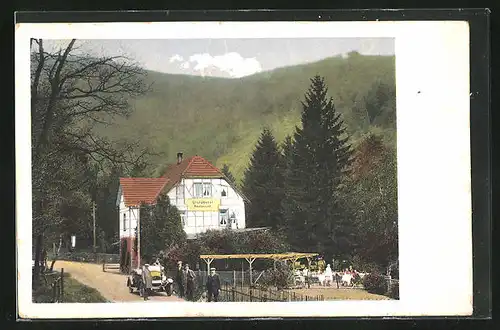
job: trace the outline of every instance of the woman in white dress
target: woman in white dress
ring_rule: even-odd
[[[328,264],[325,271],[324,276],[325,274],[325,285],[331,286],[329,285],[331,285],[333,273],[331,268],[330,265],[331,264]]]

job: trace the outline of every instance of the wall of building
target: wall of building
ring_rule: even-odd
[[[204,232],[210,229],[214,230],[227,228],[242,229],[246,227],[245,218],[244,199],[223,179],[183,179],[177,186],[171,189],[168,194],[172,204],[176,206],[180,211],[184,230],[190,236]],[[194,210],[189,207],[189,199],[198,201],[209,200],[213,203],[213,207],[209,210]],[[200,196],[200,189],[196,190],[196,184],[200,188],[200,183],[202,186],[202,193]],[[203,194],[208,189],[209,194]]]
[[[242,197],[223,179],[182,179],[182,181],[168,192],[171,204],[176,206],[181,214],[181,219],[184,230],[188,236],[192,236],[205,232],[210,229],[217,230],[228,228],[237,229],[242,229],[246,228],[244,201]],[[123,194],[119,193],[119,208],[120,212],[119,219],[119,234],[121,239],[127,237],[134,236],[140,213],[138,208],[125,206]],[[211,204],[210,210],[193,209],[190,205],[189,200],[194,201],[198,204],[209,201]],[[200,183],[202,188],[201,195],[199,190]],[[205,190],[209,194],[203,194]]]
[[[139,216],[139,209],[135,207],[130,208],[125,205],[123,197],[122,193],[120,197],[119,210],[119,238],[126,237],[135,236],[134,232],[137,227],[138,220]]]

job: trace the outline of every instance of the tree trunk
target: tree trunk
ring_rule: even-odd
[[[53,259],[51,263],[50,270],[50,272],[53,272],[53,269],[58,256],[59,255],[62,244],[62,236],[61,234],[59,241],[59,246]]]
[[[42,234],[38,234],[36,238],[35,249],[35,259],[33,273],[33,284],[36,288],[39,284],[40,280],[41,267],[40,267],[42,251],[42,241],[43,239]]]

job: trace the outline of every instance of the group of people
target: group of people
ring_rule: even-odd
[[[197,277],[195,272],[189,268],[189,264],[185,264],[183,268],[183,262],[178,260],[176,277],[177,293],[180,298],[185,298],[190,301],[194,301],[194,291],[196,287],[197,281]],[[213,301],[217,303],[221,287],[219,275],[215,272],[215,268],[211,268],[210,273],[207,279],[206,284],[207,297],[209,302]]]
[[[330,264],[327,264],[325,269],[317,273],[316,275],[319,281],[320,285],[329,286],[333,283],[338,281],[343,282],[347,274],[349,285],[351,282],[351,278],[354,279],[358,278],[361,273],[358,273],[352,266],[343,270],[339,272],[333,271]],[[310,289],[311,278],[311,274],[307,267],[302,270],[296,270],[295,275],[297,280],[303,281],[303,285],[304,283]]]

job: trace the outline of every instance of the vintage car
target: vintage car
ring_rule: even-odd
[[[152,292],[166,292],[168,296],[172,295],[173,285],[173,280],[165,276],[162,266],[158,265],[148,266],[152,277]],[[127,285],[131,293],[136,289],[140,292],[142,284],[142,268],[138,268],[133,270],[131,276],[130,274],[127,280]]]

